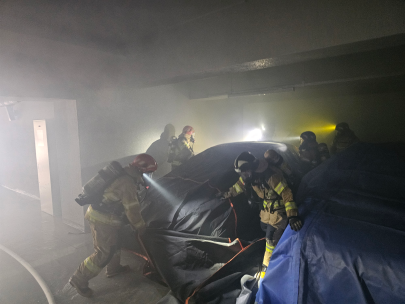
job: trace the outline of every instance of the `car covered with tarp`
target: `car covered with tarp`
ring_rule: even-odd
[[[144,274],[167,285],[172,291],[158,303],[163,304],[196,303],[235,303],[239,304],[270,303],[405,303],[405,168],[403,144],[383,145],[360,143],[354,145],[304,175],[296,150],[292,145],[272,142],[244,142],[219,145],[206,150],[150,185],[150,189],[142,202],[142,215],[148,226],[136,242],[130,230],[123,246],[146,259]],[[265,247],[264,233],[260,228],[259,210],[256,205],[250,206],[243,194],[230,199],[223,199],[220,194],[228,190],[239,178],[232,167],[235,159],[242,151],[249,151],[259,159],[267,149],[275,149],[291,167],[296,178],[300,183],[294,194],[304,226],[298,233],[287,227],[275,249],[265,276],[258,285],[258,277]]]
[[[264,233],[261,229],[258,204],[251,207],[243,194],[231,199],[221,199],[221,194],[229,189],[240,177],[234,170],[234,160],[242,151],[248,151],[261,159],[267,149],[274,149],[289,163],[297,180],[303,175],[295,147],[278,142],[244,142],[218,145],[206,150],[150,185],[150,189],[142,203],[142,215],[148,227],[140,237],[143,248],[151,265],[149,271],[156,272],[159,276],[171,289],[171,294],[162,303],[215,303],[234,303],[243,288],[240,282],[251,278],[259,271],[265,247]]]

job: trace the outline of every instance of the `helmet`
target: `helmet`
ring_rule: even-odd
[[[343,122],[338,124],[337,124],[335,128],[335,130],[342,133],[349,130],[349,125],[347,123]]]
[[[268,149],[264,154],[264,157],[269,163],[273,165],[277,165],[282,162],[283,159],[281,155],[276,152],[276,151],[272,149]]]
[[[325,152],[329,153],[329,150],[326,144],[325,143],[322,143],[318,144],[318,150],[320,153],[324,153]]]
[[[153,157],[148,154],[143,153],[136,156],[134,160],[130,165],[131,167],[135,167],[141,171],[143,173],[148,173],[156,171],[158,166],[156,161]]]
[[[259,164],[259,160],[254,157],[250,152],[242,152],[235,160],[234,166],[236,172],[240,173],[245,171],[252,170],[252,171],[256,170]]]
[[[193,127],[189,126],[185,126],[182,131],[183,134],[187,134],[190,135],[194,133],[194,131]]]
[[[300,139],[301,138],[305,141],[316,141],[316,137],[315,133],[314,133],[311,131],[306,131],[304,132],[300,135]]]

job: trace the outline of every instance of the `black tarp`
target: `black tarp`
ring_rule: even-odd
[[[197,155],[152,185],[142,205],[142,214],[148,226],[141,238],[148,254],[156,270],[173,291],[161,303],[176,302],[173,296],[182,302],[195,303],[234,303],[241,290],[241,278],[246,274],[254,275],[258,271],[263,256],[265,240],[257,240],[265,235],[260,228],[259,209],[250,207],[243,195],[231,200],[220,199],[218,195],[221,191],[225,191],[235,183],[239,177],[233,170],[234,159],[243,151],[249,151],[257,157],[262,158],[265,151],[271,148],[277,150],[291,166],[297,177],[301,175],[298,159],[294,147],[280,143],[239,143],[225,144],[213,147]]]
[[[241,202],[235,201],[234,209],[229,201],[221,200],[215,196],[221,191],[226,191],[240,178],[233,168],[235,158],[243,151],[249,151],[258,158],[262,158],[265,151],[269,149],[276,149],[290,165],[298,179],[302,174],[296,150],[293,146],[281,143],[259,142],[244,142],[219,145],[208,149],[194,157],[184,164],[158,180],[156,184],[152,185],[142,205],[142,214],[149,228],[155,228],[168,229],[187,233],[228,237],[241,237],[235,234],[235,228],[230,230],[225,218],[233,217],[242,224],[245,218],[251,219],[252,213],[258,219],[257,210],[249,210],[246,205],[242,206],[245,201]],[[234,211],[238,213],[235,218]],[[226,233],[221,232],[226,229]]]
[[[304,178],[297,196],[297,200],[304,223],[303,229],[297,233],[287,228],[275,251],[256,299],[260,303],[405,303],[405,209],[405,169],[403,145],[383,145],[357,144],[308,173]],[[230,201],[217,198],[217,192],[225,190],[235,183],[238,177],[233,170],[233,161],[240,152],[249,151],[259,158],[268,148],[275,148],[291,166],[297,176],[301,175],[298,157],[293,147],[277,143],[234,143],[213,147],[194,157],[190,161],[159,180],[151,189],[142,205],[142,215],[149,226],[142,238],[145,249],[156,271],[173,291],[158,303],[163,304],[196,303],[234,303],[241,289],[240,280],[244,274],[254,274],[258,269],[264,250],[264,240],[252,241],[263,235],[259,227],[258,210],[249,208],[243,195]],[[132,238],[127,248],[139,250]]]

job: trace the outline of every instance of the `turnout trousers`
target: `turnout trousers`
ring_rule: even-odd
[[[262,210],[261,213],[261,223],[260,223],[262,230],[266,232],[266,248],[263,260],[263,265],[268,266],[271,257],[274,249],[281,237],[287,225],[287,217],[285,209],[283,210],[274,211],[274,213],[271,213],[267,210]]]
[[[89,221],[90,226],[93,238],[94,253],[84,260],[80,265],[71,278],[78,284],[83,287],[88,287],[88,281],[98,275],[105,266],[107,274],[115,272],[121,267],[120,262],[120,258],[121,254],[119,237],[121,228],[120,226],[113,226],[97,222]]]

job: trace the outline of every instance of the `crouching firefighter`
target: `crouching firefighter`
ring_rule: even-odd
[[[88,297],[92,296],[93,292],[88,286],[89,280],[97,276],[105,266],[107,277],[112,277],[130,270],[129,266],[122,266],[120,263],[120,230],[125,223],[129,222],[136,231],[144,227],[145,223],[141,215],[141,208],[138,197],[138,193],[141,185],[146,185],[142,175],[151,173],[157,169],[157,164],[154,158],[147,154],[141,154],[136,156],[133,162],[127,166],[122,168],[118,162],[113,162],[103,169],[84,186],[83,192],[76,201],[80,204],[92,202],[84,216],[89,222],[93,238],[94,253],[84,260],[69,280],[69,282],[77,291],[81,296]]]
[[[257,159],[249,152],[243,152],[235,159],[235,171],[239,173],[246,185],[250,184],[255,192],[263,201],[260,214],[262,228],[266,233],[266,248],[263,260],[262,277],[264,274],[268,265],[274,249],[282,235],[287,225],[290,224],[291,229],[298,232],[302,227],[302,223],[298,215],[298,211],[294,201],[292,192],[283,176],[281,170],[271,165],[264,159]]]

